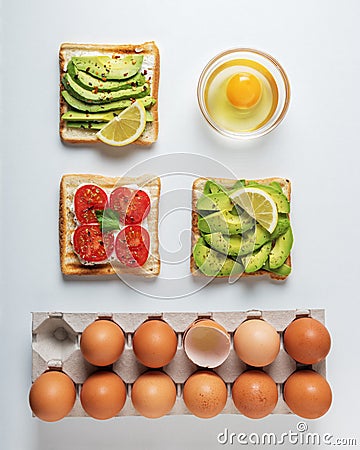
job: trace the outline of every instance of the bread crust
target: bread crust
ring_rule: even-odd
[[[145,55],[153,55],[154,59],[154,66],[152,76],[150,81],[151,95],[156,99],[156,103],[151,109],[153,116],[153,122],[147,123],[143,133],[133,144],[144,146],[150,145],[157,140],[159,127],[158,108],[158,96],[160,72],[160,53],[154,41],[150,41],[142,44],[125,44],[121,45],[111,44],[89,44],[67,43],[61,44],[59,52],[60,82],[60,114],[59,131],[61,139],[67,143],[75,144],[98,143],[102,142],[96,136],[96,131],[79,129],[75,131],[66,127],[66,122],[61,119],[62,115],[68,111],[68,106],[61,93],[65,89],[61,80],[66,70],[69,59],[68,54],[85,54],[88,52],[97,52],[100,54],[121,54],[142,53]]]
[[[161,185],[160,178],[150,175],[146,175],[134,178],[128,177],[109,177],[91,174],[67,174],[62,177],[60,184],[59,209],[59,241],[61,270],[64,275],[90,275],[94,276],[115,275],[116,273],[136,275],[147,277],[153,277],[159,275],[160,271],[160,262],[158,232],[158,214],[160,193]],[[73,199],[76,190],[81,184],[92,183],[96,184],[102,188],[110,190],[121,185],[135,185],[146,190],[150,198],[151,204],[151,208],[147,218],[148,230],[150,237],[150,250],[148,259],[142,267],[132,268],[117,265],[116,272],[110,263],[90,265],[83,265],[73,250],[71,241],[72,235],[77,225],[72,210]]]
[[[200,236],[200,232],[198,228],[198,215],[196,208],[197,201],[202,194],[205,184],[209,180],[213,180],[226,188],[231,188],[237,180],[222,178],[207,178],[201,177],[194,180],[192,190],[192,241],[191,249],[193,249]],[[271,178],[250,180],[245,180],[245,183],[252,181],[262,184],[268,184],[274,181],[280,183],[287,198],[290,203],[291,197],[291,182],[287,179],[276,177]],[[241,278],[246,277],[266,276],[276,280],[285,280],[287,276],[278,275],[278,274],[264,270],[259,270],[253,273],[245,273],[241,274]],[[190,262],[190,269],[193,276],[200,277],[205,277],[206,275],[199,271],[195,263],[193,255],[193,251],[191,251]],[[285,263],[291,267],[291,255],[290,254]],[[228,278],[228,276],[219,276],[218,278]]]

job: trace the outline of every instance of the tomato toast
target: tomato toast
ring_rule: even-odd
[[[60,185],[59,226],[60,255],[61,269],[64,275],[111,275],[117,273],[123,273],[150,277],[157,276],[160,271],[159,245],[158,238],[158,208],[160,192],[160,178],[149,175],[145,175],[136,178],[126,177],[119,178],[88,174],[67,174],[62,177]]]

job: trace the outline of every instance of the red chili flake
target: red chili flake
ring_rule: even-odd
[[[148,70],[144,69],[143,74],[146,75],[147,75],[147,71]]]
[[[119,59],[120,57],[120,55],[115,55],[115,59]]]
[[[95,94],[99,93],[98,92],[98,88],[99,87],[95,86],[92,92]]]
[[[102,81],[104,81],[104,83],[107,79],[104,75],[102,78]]]
[[[124,73],[123,75],[125,78],[128,74],[129,73]]]
[[[87,67],[86,70],[86,72],[89,72],[90,71],[90,67]]]

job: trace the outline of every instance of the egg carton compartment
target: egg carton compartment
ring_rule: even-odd
[[[127,392],[126,404],[117,416],[138,416],[139,414],[132,405],[131,398],[132,385],[138,377],[149,369],[137,360],[132,347],[133,334],[142,323],[149,319],[161,319],[170,325],[176,333],[178,340],[176,353],[172,361],[161,370],[170,376],[176,385],[177,395],[175,404],[169,415],[190,414],[182,398],[183,386],[188,377],[198,370],[212,370],[220,376],[227,385],[228,397],[225,407],[221,414],[240,414],[232,401],[231,392],[233,383],[238,376],[250,367],[240,360],[233,347],[233,335],[237,328],[244,320],[252,318],[261,318],[271,324],[280,335],[280,351],[275,361],[262,369],[271,376],[277,385],[279,397],[273,414],[290,414],[291,412],[284,401],[282,393],[284,381],[297,369],[306,367],[293,360],[286,352],[283,345],[283,332],[294,319],[300,317],[311,317],[325,324],[325,311],[321,309],[303,309],[299,310],[259,310],[224,312],[207,312],[203,313],[189,312],[141,313],[92,313],[32,312],[32,382],[48,369],[62,370],[75,382],[77,390],[77,398],[69,417],[86,417],[87,415],[81,406],[79,393],[85,380],[99,368],[90,364],[84,359],[80,350],[81,335],[85,328],[97,319],[111,319],[121,327],[125,336],[125,346],[122,355],[109,369],[119,375],[126,384]],[[193,322],[203,318],[209,318],[214,320],[226,329],[231,339],[230,354],[221,365],[213,369],[202,369],[188,359],[183,346],[183,338],[186,331]],[[326,378],[326,358],[319,363],[310,367]]]

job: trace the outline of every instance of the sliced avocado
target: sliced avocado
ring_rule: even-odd
[[[286,232],[290,226],[290,221],[287,215],[288,214],[279,214],[278,217],[278,221],[274,231],[273,232],[269,237],[273,240],[277,238]]]
[[[107,113],[88,113],[69,110],[60,117],[64,120],[79,122],[87,122],[85,121],[94,122],[107,122],[111,120],[121,112],[120,110]]]
[[[101,104],[89,104],[81,101],[72,96],[66,90],[62,90],[62,95],[64,99],[68,104],[68,105],[77,110],[85,112],[93,113],[113,111],[125,109],[131,105],[132,101],[127,99],[100,105]],[[147,96],[139,99],[146,109],[154,105],[156,101],[153,97]]]
[[[122,81],[104,81],[78,69],[71,60],[67,67],[67,71],[71,78],[79,85],[83,88],[91,91],[95,90],[100,92],[107,91],[116,91],[126,89],[130,89],[139,86],[143,85],[145,82],[145,76],[140,72],[136,73],[133,77]]]
[[[108,113],[87,113],[69,110],[61,116],[61,119],[66,120],[68,123],[73,122],[79,123],[88,122],[94,122],[92,123],[101,122],[108,122],[122,112],[121,110]],[[153,122],[153,116],[151,111],[146,110],[146,122]],[[73,126],[76,128],[79,126]]]
[[[87,103],[96,104],[114,102],[125,99],[136,98],[141,98],[149,95],[150,91],[150,87],[147,83],[142,86],[118,91],[108,92],[95,92],[85,89],[79,85],[72,79],[67,72],[62,78],[62,82],[66,90],[73,96],[78,99]]]
[[[70,128],[82,129],[93,130],[99,130],[103,128],[106,124],[107,123],[101,122],[67,122],[67,127]]]
[[[230,199],[225,193],[221,192],[222,193],[217,193],[204,195],[198,199],[196,206],[197,210],[209,211],[230,210],[233,208],[233,204]]]
[[[95,77],[104,80],[102,81],[111,80],[120,80],[127,79],[135,75],[141,68],[143,60],[143,54],[131,54],[116,58],[112,58],[108,56],[87,56],[73,57],[72,61],[78,70],[89,73]]]
[[[202,273],[208,276],[225,276],[238,275],[243,272],[243,266],[237,262],[231,259],[226,257],[225,255],[207,247],[203,239],[200,237],[198,241],[194,247],[193,252],[195,263],[199,269]]]
[[[238,256],[241,248],[242,239],[240,235],[227,236],[222,234],[220,231],[216,233],[206,234],[203,235],[204,239],[207,243],[211,247],[215,250],[225,255],[236,257]]]
[[[276,204],[278,212],[281,213],[289,213],[290,211],[290,204],[288,200],[284,194],[279,192],[278,190],[271,186],[258,183],[254,181],[252,181],[247,184],[247,187],[255,187],[260,189],[269,194],[272,198]]]
[[[292,231],[290,226],[287,231],[282,235],[276,239],[275,244],[271,251],[269,255],[269,265],[270,269],[276,269],[283,265],[290,253],[293,243],[293,236]]]
[[[234,184],[231,189],[232,190],[240,189],[245,186],[245,180],[243,179],[239,180],[237,180]]]
[[[244,258],[243,261],[246,273],[252,273],[262,268],[269,256],[272,246],[272,244],[273,243],[269,242],[265,244],[257,251],[250,256]]]
[[[254,224],[254,220],[249,216],[247,214],[237,215],[232,214],[228,211],[219,211],[209,215],[205,217],[199,217],[198,224],[200,231],[207,233],[221,232],[227,235],[240,234],[245,232],[251,228]]]
[[[268,259],[264,264],[263,269],[277,274],[283,276],[288,276],[291,272],[291,266],[288,265],[284,263],[279,267],[275,269],[270,269],[269,263]]]
[[[258,249],[270,240],[270,235],[264,228],[259,225],[256,225],[256,229],[251,229],[241,236],[239,235],[232,235],[230,236],[224,235],[220,232],[203,235],[204,239],[213,249],[232,257],[243,256],[247,254],[252,253]]]
[[[279,182],[273,181],[270,184],[270,186],[277,190],[279,193],[283,193],[282,187]]]
[[[251,229],[244,234],[242,242],[241,253],[243,255],[254,252],[266,243],[270,241],[271,237],[270,233],[266,230],[260,225],[257,223],[255,229]]]
[[[203,193],[206,195],[220,193],[226,193],[226,189],[224,188],[219,184],[213,180],[208,180],[205,184]]]

